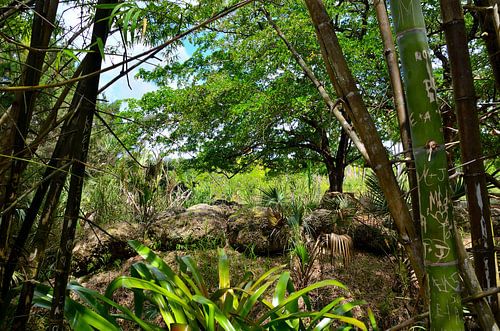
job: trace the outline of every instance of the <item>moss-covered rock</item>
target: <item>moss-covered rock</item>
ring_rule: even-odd
[[[227,236],[229,244],[236,250],[241,251],[251,252],[257,255],[262,255],[282,253],[286,248],[288,240],[288,235],[287,226],[278,220],[270,208],[260,207],[256,207],[251,209],[242,209],[238,212],[230,216],[227,225]]]
[[[106,232],[96,228],[86,230],[81,239],[74,245],[72,262],[73,270],[73,274],[77,277],[94,272],[115,261],[120,260],[127,259],[135,255],[135,253],[126,241],[136,239],[142,239],[142,231],[140,225],[123,222],[109,226],[105,230]]]
[[[148,231],[148,236],[156,247],[166,250],[172,250],[176,249],[196,246],[210,248],[225,243],[225,232],[227,216],[227,210],[220,206],[213,206],[205,204],[200,204],[188,208],[185,212],[175,215],[156,220],[150,227]]]

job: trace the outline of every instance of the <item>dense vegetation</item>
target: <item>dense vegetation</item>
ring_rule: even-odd
[[[325,270],[326,264],[349,273],[354,253],[363,261],[390,261],[393,269],[382,275],[398,283],[388,292],[410,302],[396,312],[432,330],[494,329],[500,318],[497,255],[498,211],[498,91],[500,84],[498,9],[494,0],[476,0],[465,5],[456,0],[426,1],[334,1],[326,0],[240,1],[46,1],[0,1],[0,218],[0,329],[45,328],[87,330],[143,329],[266,330],[376,329],[393,327],[392,302],[368,302],[368,291],[354,294]],[[156,89],[135,99],[122,90],[118,101],[106,101],[119,78],[153,83]],[[115,275],[105,286],[85,287],[80,282],[113,268],[129,275]],[[269,268],[239,271],[238,260],[264,257]],[[192,259],[203,251],[210,253],[219,267],[203,270],[203,262]],[[186,60],[175,55],[187,46],[193,51]],[[471,238],[471,254],[464,249],[462,237]],[[165,251],[175,251],[176,258],[167,265]],[[353,262],[357,270],[373,269]],[[230,268],[228,255],[236,260]]]

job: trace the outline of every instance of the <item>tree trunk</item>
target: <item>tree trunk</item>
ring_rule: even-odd
[[[481,286],[485,289],[497,287],[499,283],[497,259],[495,251],[489,199],[486,183],[484,164],[481,159],[482,153],[479,120],[477,114],[475,89],[467,44],[465,23],[459,0],[441,0],[441,10],[450,61],[455,103],[459,128],[461,152],[468,207],[468,211],[471,224],[471,231],[475,270]],[[499,294],[487,298],[493,312],[499,320]]]
[[[347,134],[341,129],[339,141],[335,158],[334,163],[334,167],[331,175],[335,178],[335,182],[333,184],[330,175],[330,171],[329,173],[330,183],[330,187],[329,191],[338,192],[343,192],[343,184],[345,175],[346,159],[348,148],[349,147]]]
[[[31,265],[36,267],[29,270],[19,296],[18,303],[12,326],[12,330],[25,330],[30,313],[36,281],[44,281],[41,278],[41,268],[43,265],[45,254],[45,250],[50,237],[50,232],[53,222],[53,215],[57,207],[67,176],[65,170],[56,177],[52,180],[50,188],[45,199],[44,207],[38,224],[36,233],[33,242],[33,246],[30,250],[30,257],[33,256],[31,260]],[[39,209],[38,200],[34,198],[27,214],[33,213],[31,210]],[[15,249],[9,257],[9,262],[12,261],[12,265],[17,265],[17,262],[14,258]],[[41,194],[45,194],[44,190],[39,190],[36,195]],[[23,246],[23,252],[26,248]],[[67,166],[71,165],[68,162]],[[17,258],[20,258],[18,253]]]
[[[430,289],[430,330],[463,330],[462,306],[460,297],[461,285],[454,235],[451,230],[453,225],[453,211],[449,185],[447,161],[440,115],[437,106],[437,98],[431,66],[430,53],[420,1],[408,0],[391,0],[391,8],[400,52],[407,103],[419,189],[424,256]]]
[[[50,326],[52,330],[64,330],[64,310],[67,282],[69,278],[73,246],[80,205],[85,173],[85,163],[87,158],[93,119],[96,105],[99,81],[99,74],[80,82],[77,86],[71,108],[77,108],[77,113],[67,126],[67,132],[74,132],[70,141],[71,148],[76,151],[74,155],[74,162],[71,169],[71,177],[62,230],[61,240],[56,262],[54,294],[50,315]],[[100,70],[102,59],[97,40],[101,40],[104,46],[110,29],[107,18],[111,14],[111,9],[99,7],[100,4],[110,4],[117,3],[117,0],[100,0],[97,5],[92,36],[92,45],[89,61],[82,71],[82,76]]]
[[[415,165],[412,150],[412,145],[407,111],[405,105],[405,101],[398,61],[386,7],[385,0],[374,0],[374,5],[381,35],[384,45],[384,53],[389,73],[393,94],[394,105],[397,113],[401,142],[403,146],[406,163],[413,219],[417,232],[419,232],[420,226],[420,214],[417,178],[415,169]]]
[[[474,4],[478,7],[484,7],[484,9],[478,11],[482,33],[481,35],[485,43],[489,57],[489,59],[492,69],[497,91],[500,91],[500,45],[497,28],[495,26],[495,16],[498,17],[498,12],[500,4],[500,0],[474,0]],[[493,10],[497,11],[495,14]]]
[[[379,135],[353,78],[341,49],[330,18],[327,13],[321,0],[305,0],[306,4],[315,27],[322,53],[328,73],[337,93],[348,106],[347,110],[356,130],[365,146],[370,160],[370,164],[377,176],[386,197],[391,214],[399,231],[400,239],[408,254],[420,284],[425,287],[424,268],[422,258],[422,246],[414,226],[410,213],[397,182],[386,152]]]

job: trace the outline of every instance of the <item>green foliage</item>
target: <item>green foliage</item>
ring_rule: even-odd
[[[219,249],[218,272],[218,287],[213,291],[208,287],[196,264],[191,257],[187,256],[177,258],[179,271],[177,273],[148,248],[136,241],[131,241],[130,245],[144,258],[145,262],[137,262],[131,268],[131,276],[119,276],[110,283],[104,295],[73,282],[68,285],[68,289],[74,294],[66,299],[65,316],[71,328],[75,330],[119,330],[120,320],[126,320],[145,330],[162,330],[153,321],[155,315],[146,319],[146,312],[152,313],[151,306],[155,307],[162,319],[170,330],[175,325],[189,326],[192,330],[318,330],[328,329],[332,324],[347,328],[356,327],[362,330],[367,330],[364,323],[350,316],[350,310],[364,302],[355,302],[343,303],[344,298],[338,298],[319,311],[311,310],[307,293],[328,286],[334,286],[345,289],[344,285],[334,280],[324,280],[295,291],[289,272],[283,270],[283,266],[274,267],[255,279],[249,272],[244,278],[243,282],[235,286],[231,284],[229,260],[223,249]],[[49,286],[39,285],[35,294],[35,306],[49,309],[51,304],[51,290]],[[134,295],[134,307],[130,309],[113,301],[113,294],[120,288],[131,290]],[[299,308],[300,299],[307,303],[305,308]],[[271,295],[270,302],[267,295]]]
[[[212,203],[217,200],[233,201],[247,206],[266,205],[262,200],[263,195],[262,190],[268,190],[265,188],[279,187],[283,194],[294,199],[301,200],[307,207],[312,209],[318,205],[322,195],[328,186],[328,181],[324,176],[318,175],[314,175],[309,177],[307,173],[283,174],[279,175],[273,174],[267,169],[258,166],[252,167],[250,171],[244,173],[240,173],[230,178],[223,175],[215,173],[199,172],[195,170],[182,168],[177,171],[179,181],[185,184],[190,189],[191,194],[185,205],[189,206],[200,203]]]

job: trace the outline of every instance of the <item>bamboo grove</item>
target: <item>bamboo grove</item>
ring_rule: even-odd
[[[328,126],[339,130],[336,155],[327,146],[331,137],[315,118],[302,117],[326,143],[310,148],[326,166],[330,179],[330,189],[339,192],[351,142],[365,164],[374,171],[385,196],[399,240],[411,262],[421,288],[419,298],[428,311],[430,330],[464,330],[463,301],[464,297],[479,297],[472,302],[481,317],[478,321],[483,329],[498,330],[500,315],[498,292],[482,298],[482,292],[499,287],[497,260],[487,183],[492,183],[498,190],[498,181],[485,173],[481,121],[498,117],[495,108],[485,115],[479,115],[470,47],[481,50],[489,61],[481,66],[497,90],[484,103],[497,105],[500,86],[500,37],[498,4],[492,0],[476,0],[463,6],[458,0],[432,1],[422,5],[419,0],[353,1],[366,9],[360,28],[360,35],[376,25],[386,65],[391,99],[388,104],[395,110],[408,178],[410,197],[409,203],[395,177],[393,156],[388,154],[377,114],[352,66],[365,59],[351,59],[340,16],[331,14],[331,9],[344,1],[303,0],[263,1],[247,0],[224,6],[217,1],[206,0],[182,5],[170,0],[138,7],[134,2],[106,0],[73,5],[89,15],[70,30],[73,35],[62,36],[61,1],[3,1],[0,10],[0,34],[3,57],[0,66],[7,80],[0,89],[0,329],[26,330],[37,284],[46,282],[44,274],[51,237],[58,240],[51,282],[54,294],[49,317],[51,330],[64,330],[64,314],[68,283],[71,277],[71,260],[78,223],[86,218],[81,209],[85,181],[88,171],[89,147],[97,122],[110,129],[102,115],[100,95],[116,81],[147,61],[168,54],[185,36],[225,32],[215,27],[218,22],[237,17],[241,11],[250,18],[240,21],[271,31],[270,38],[286,48],[292,74],[305,77],[304,88],[313,88],[321,100]],[[455,228],[449,175],[463,175],[472,240],[473,265],[461,246],[462,240]],[[318,54],[302,55],[303,45],[287,36],[286,15],[279,13],[287,10],[305,13]],[[457,167],[450,163],[456,142],[447,140],[440,107],[443,93],[448,93],[456,116],[461,165]],[[106,66],[102,64],[111,51],[107,41],[116,33],[125,45],[141,38],[147,50],[136,56],[123,55],[121,62]],[[439,59],[449,80],[448,92],[438,90],[435,71]],[[121,67],[121,72],[105,85],[100,84],[102,74]],[[425,24],[430,20],[424,15],[432,15],[440,27],[430,35]],[[442,34],[446,43],[431,49],[429,39]],[[24,276],[18,287],[12,279],[20,272]],[[86,39],[82,49],[73,46],[75,40]],[[15,31],[29,36],[19,41]],[[464,8],[472,21],[464,17]]]

